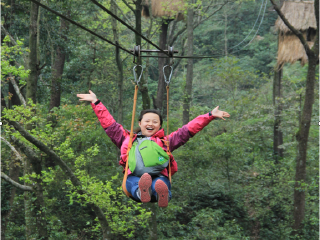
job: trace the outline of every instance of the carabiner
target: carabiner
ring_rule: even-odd
[[[134,80],[135,78],[134,82],[135,81],[138,86],[139,81],[140,82],[143,72],[143,67],[140,65],[135,65],[133,68]],[[137,81],[137,76],[135,70],[135,68],[138,66],[142,67],[141,68],[141,73],[138,79]]]
[[[167,87],[170,83],[173,71],[173,67],[170,65],[165,65],[163,68],[164,79],[166,84],[167,84]],[[169,79],[168,81],[165,73],[165,69],[166,67],[170,67],[171,69],[170,76],[169,74]]]

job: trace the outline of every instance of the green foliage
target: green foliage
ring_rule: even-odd
[[[300,67],[299,63],[284,66],[282,84],[283,99],[276,99],[282,104],[281,125],[284,143],[281,147],[284,151],[284,156],[276,165],[273,154],[274,107],[272,100],[273,69],[276,61],[277,37],[272,28],[277,17],[275,11],[266,11],[264,20],[256,37],[252,40],[255,30],[248,36],[257,16],[261,2],[249,1],[236,1],[227,5],[194,30],[194,55],[217,55],[216,59],[194,59],[193,93],[189,119],[208,112],[218,105],[232,116],[225,121],[215,120],[183,146],[173,152],[180,170],[173,176],[172,197],[168,208],[155,210],[158,228],[158,239],[286,239],[300,239],[292,236],[294,176],[296,164],[297,146],[295,136],[299,126],[299,118],[304,99],[307,66]],[[60,19],[48,11],[41,9],[39,43],[40,66],[46,63],[38,81],[37,104],[29,103],[28,107],[14,106],[12,110],[4,109],[2,113],[4,124],[2,134],[7,140],[11,134],[32,148],[42,161],[42,171],[40,175],[33,173],[21,177],[19,182],[34,183],[37,178],[42,180],[44,197],[49,239],[101,239],[101,227],[88,204],[97,204],[103,210],[113,233],[117,239],[148,239],[151,226],[150,208],[134,202],[124,196],[120,188],[122,167],[118,166],[119,151],[105,134],[88,103],[78,104],[77,93],[87,93],[89,85],[116,120],[118,116],[118,75],[114,47],[70,24],[67,32],[60,32]],[[16,2],[12,6],[2,2],[2,21],[19,44],[12,47],[7,36],[2,44],[2,80],[5,99],[10,95],[6,77],[11,74],[20,81],[21,93],[29,72],[21,59],[28,51],[29,2]],[[319,85],[315,84],[315,99],[309,136],[306,181],[299,184],[298,189],[306,193],[306,206],[301,239],[316,239],[319,231],[319,188],[319,128],[318,124],[319,108]],[[93,4],[82,1],[47,1],[49,6],[109,39],[114,37],[110,22],[110,16]],[[9,195],[12,187],[2,181],[2,214],[12,210],[6,230],[6,239],[24,239],[25,227],[23,193],[19,190],[10,208]],[[182,60],[175,72],[170,85],[170,133],[181,127],[187,60]],[[75,187],[53,160],[10,128],[6,123],[12,120],[17,121],[24,127],[31,126],[29,133],[55,151],[72,170],[81,182],[81,186]],[[61,46],[67,54],[62,79],[61,106],[48,111],[51,91],[50,85],[57,46]],[[121,59],[124,69],[123,97],[123,128],[130,128],[133,92],[132,58],[121,51]],[[148,90],[150,96],[157,96],[158,74],[158,58],[143,59],[142,64],[148,71]],[[206,7],[212,2],[203,0],[185,4],[197,10],[196,21],[215,13],[216,7]],[[119,23],[117,27],[120,44],[128,49],[132,48],[135,38],[134,34]],[[126,20],[134,19],[133,13],[123,1],[116,0],[119,7],[118,16]],[[161,19],[152,19],[150,38],[156,44],[160,33]],[[2,168],[8,171],[12,157],[9,147],[2,147]],[[174,35],[185,26],[185,21],[176,22],[171,21],[168,36]],[[181,53],[185,47],[184,34],[179,35],[173,46]],[[150,19],[142,19],[142,28],[145,37],[151,23]],[[141,95],[139,93],[137,111],[141,110]],[[101,1],[105,7],[110,7],[110,1]],[[147,44],[142,40],[142,48],[148,48]],[[162,126],[166,129],[166,121]]]
[[[84,205],[88,203],[93,203],[97,205],[106,212],[104,213],[108,219],[112,219],[109,223],[113,233],[130,237],[134,236],[135,230],[138,225],[145,227],[151,213],[142,208],[141,204],[137,204],[131,201],[126,204],[123,204],[122,197],[123,195],[121,187],[117,186],[118,182],[118,175],[113,176],[111,180],[104,183],[93,176],[88,175],[85,168],[88,163],[87,160],[91,157],[96,156],[99,152],[98,147],[94,146],[86,151],[86,155],[81,155],[76,159],[75,164],[76,169],[75,174],[81,182],[81,189],[85,192],[81,194],[77,191],[79,188],[72,185],[71,181],[69,179],[66,183],[72,189],[69,195],[70,197],[70,205],[75,200]],[[97,224],[95,231],[98,231],[100,224]]]
[[[9,36],[6,36],[3,41],[1,49],[1,80],[2,82],[7,75],[11,74],[16,77],[20,77],[20,84],[25,86],[26,82],[26,78],[27,78],[30,71],[31,70],[26,70],[23,65],[19,66],[19,67],[12,65],[13,60],[14,61],[18,61],[19,63],[19,58],[24,54],[29,51],[28,49],[23,47],[23,38],[20,42],[20,40],[16,40],[17,45],[11,46],[10,45],[10,40]]]

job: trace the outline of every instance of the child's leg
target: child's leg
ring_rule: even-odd
[[[140,201],[139,197],[137,195],[137,191],[139,187],[138,185],[140,178],[136,176],[134,176],[131,174],[129,175],[128,175],[126,183],[126,187],[128,192],[132,195],[135,200]]]
[[[151,176],[148,174],[146,173],[142,175],[141,178],[136,176],[130,175],[127,177],[126,186],[128,192],[131,193],[131,194],[136,201],[141,202],[149,202],[151,198],[150,194],[151,190],[151,186],[152,182]]]
[[[152,194],[157,197],[159,207],[167,207],[168,203],[172,196],[171,193],[171,186],[170,182],[168,178],[164,176],[160,176],[162,177],[157,177],[153,179],[151,188],[152,190]]]

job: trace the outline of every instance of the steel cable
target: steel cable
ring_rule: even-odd
[[[88,29],[85,27],[74,21],[63,15],[48,7],[35,0],[29,0],[32,2],[53,13],[66,20],[73,24],[90,33],[105,41],[114,46],[118,47],[128,53],[132,55],[134,54],[130,52],[130,51],[124,48],[101,36],[92,31],[93,30]]]
[[[98,6],[114,18],[124,25],[129,29],[149,43],[158,49],[162,53],[167,54],[165,55],[170,56],[159,47],[152,42],[148,39],[142,35],[132,27],[126,23],[117,16],[114,14],[109,10],[102,5],[96,1],[94,0],[89,0]]]

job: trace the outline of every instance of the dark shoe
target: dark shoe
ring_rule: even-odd
[[[157,180],[155,184],[155,191],[157,192],[158,200],[158,206],[161,207],[166,207],[168,206],[169,198],[169,193],[167,185],[162,181],[161,180]]]
[[[139,186],[138,192],[138,196],[140,197],[141,202],[145,203],[150,202],[151,198],[151,190],[152,180],[151,176],[147,173],[144,173],[141,177],[138,184]]]

